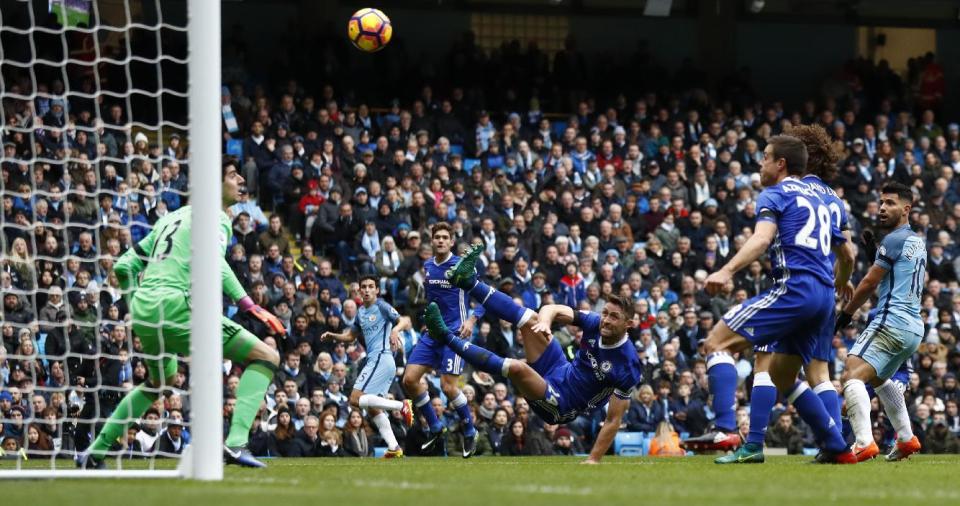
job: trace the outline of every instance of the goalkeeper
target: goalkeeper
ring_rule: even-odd
[[[188,355],[190,351],[191,288],[191,211],[188,205],[157,220],[149,235],[119,258],[114,270],[130,302],[133,331],[140,338],[150,379],[126,395],[117,407],[88,451],[78,457],[78,465],[87,468],[102,468],[105,455],[112,445],[125,434],[129,423],[138,418],[156,401],[163,386],[174,381],[177,370],[176,354]],[[249,431],[279,364],[279,354],[235,322],[221,316],[223,352],[225,358],[247,364],[239,383],[236,405],[224,450],[225,462],[250,467],[266,467],[263,463],[255,459],[246,447]],[[232,234],[232,227],[227,214],[220,212],[220,253],[223,290],[240,308],[258,318],[278,335],[286,331],[280,320],[253,302],[244,290],[225,260],[226,247]],[[227,162],[222,168],[222,208],[226,209],[239,200],[239,192],[244,182],[233,163]],[[142,280],[137,288],[137,280],[142,272]],[[198,336],[207,339],[215,336]]]

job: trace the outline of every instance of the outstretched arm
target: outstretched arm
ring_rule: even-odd
[[[627,399],[622,399],[615,395],[611,395],[608,406],[607,415],[602,427],[599,432],[589,456],[582,464],[597,464],[607,452],[613,442],[618,431],[620,430],[623,416],[629,406],[630,401]]]
[[[705,289],[707,293],[713,295],[719,292],[728,281],[738,272],[747,266],[767,251],[776,235],[778,228],[776,224],[770,221],[758,221],[753,234],[731,260],[720,269],[709,276],[706,281]]]
[[[354,328],[350,328],[340,333],[336,333],[328,331],[323,333],[320,337],[321,341],[331,340],[336,341],[347,343],[355,341],[357,338],[357,334]]]
[[[574,323],[576,314],[574,309],[566,305],[550,304],[542,307],[538,313],[538,321],[533,327],[534,332],[542,333],[548,335],[552,334],[551,326],[555,322],[564,325]]]

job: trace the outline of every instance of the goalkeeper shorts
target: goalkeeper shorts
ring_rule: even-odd
[[[144,293],[142,289],[134,294],[131,305],[133,332],[140,340],[150,378],[161,380],[171,378],[177,373],[177,355],[189,356],[190,352],[190,325],[191,317],[190,298],[187,293],[177,291]],[[224,358],[240,362],[244,362],[259,339],[234,321],[221,315],[223,351]]]

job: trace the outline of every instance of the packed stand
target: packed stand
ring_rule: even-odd
[[[959,452],[960,309],[958,223],[960,216],[960,126],[936,117],[937,97],[913,96],[883,68],[861,63],[843,69],[842,93],[788,111],[778,102],[751,102],[742,107],[694,93],[648,93],[601,102],[585,94],[566,115],[544,114],[532,90],[520,90],[510,109],[485,110],[478,91],[436,82],[377,111],[349,90],[292,80],[276,91],[233,83],[223,89],[224,154],[247,179],[246,194],[227,212],[235,225],[227,260],[255,302],[280,317],[289,329],[283,338],[231,306],[227,313],[281,352],[283,362],[251,433],[250,450],[265,456],[373,456],[381,443],[362,414],[349,409],[348,397],[365,357],[363,343],[321,342],[323,331],[341,332],[357,322],[359,275],[377,275],[382,298],[415,321],[397,354],[398,376],[389,395],[400,399],[403,361],[419,338],[425,299],[423,264],[431,255],[430,226],[450,222],[458,250],[478,241],[485,245],[482,279],[534,310],[549,302],[599,312],[607,294],[620,293],[634,300],[634,325],[628,330],[646,369],[621,429],[652,436],[650,454],[676,455],[678,435],[704,433],[712,419],[702,343],[711,327],[733,306],[771,286],[768,262],[756,262],[714,298],[702,291],[705,277],[729,260],[750,234],[756,215],[760,163],[766,140],[791,123],[821,123],[847,151],[834,187],[848,204],[854,236],[876,226],[878,188],[891,179],[915,189],[914,230],[927,238],[930,255],[922,309],[927,331],[905,394],[926,452]],[[4,100],[2,330],[0,353],[0,441],[7,456],[64,454],[88,446],[96,416],[107,417],[124,391],[145,381],[147,372],[111,262],[145,235],[158,218],[189,203],[185,145],[177,134],[154,141],[134,129],[122,102],[101,104],[42,98],[31,102]],[[589,448],[604,417],[603,409],[561,427],[542,423],[505,379],[467,369],[461,383],[483,436],[479,440],[480,455],[578,454]],[[126,456],[179,453],[189,442],[189,369],[184,362],[176,383],[117,445]],[[772,412],[768,443],[797,453],[814,444],[809,430],[784,401]],[[473,341],[507,358],[525,358],[519,332],[506,322],[481,319],[473,324]],[[432,405],[448,429],[448,449],[459,448],[460,424],[434,377],[427,378]],[[834,342],[833,379],[839,379],[846,353],[867,321],[867,306]],[[738,355],[740,431],[747,432],[752,356]],[[224,379],[224,424],[229,427],[241,370],[227,361]],[[409,430],[394,413],[393,430],[411,456],[426,435],[419,423]],[[580,330],[570,325],[553,333],[571,358],[577,348]],[[874,412],[877,441],[889,446],[893,435],[881,412]],[[918,59],[917,79],[938,69],[933,59]],[[860,248],[855,282],[872,262]],[[62,95],[63,84],[51,80],[43,89]]]

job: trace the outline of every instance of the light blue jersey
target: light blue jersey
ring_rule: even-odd
[[[366,362],[356,380],[354,388],[367,394],[380,395],[386,395],[396,377],[396,364],[390,345],[390,335],[400,316],[396,310],[383,300],[379,299],[369,307],[363,305],[359,308],[354,328],[354,334],[362,333],[367,354]]]
[[[906,224],[895,229],[884,237],[878,250],[875,265],[889,271],[881,281],[878,291],[878,311],[874,321],[878,324],[923,335],[924,327],[920,317],[921,297],[923,292],[927,252],[924,240],[912,232]]]
[[[365,348],[368,356],[372,356],[382,353],[391,353],[389,337],[394,325],[398,322],[400,315],[396,310],[383,300],[378,299],[369,307],[363,305],[359,308],[354,329],[363,335]]]

